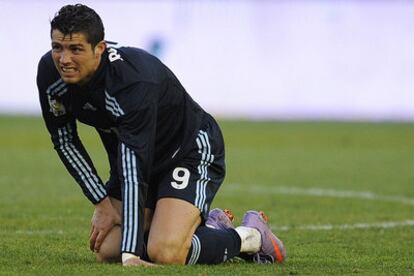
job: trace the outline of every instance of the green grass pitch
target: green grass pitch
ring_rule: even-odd
[[[57,157],[40,118],[2,116],[0,123],[0,275],[34,274],[39,275],[125,275],[136,274],[169,275],[173,274],[214,275],[327,274],[414,274],[414,125],[401,123],[270,122],[220,121],[227,145],[227,177],[212,206],[233,209],[238,223],[247,209],[264,209],[270,218],[271,227],[285,243],[289,259],[282,265],[262,266],[238,262],[212,266],[167,266],[155,268],[124,268],[119,265],[102,265],[94,263],[94,255],[88,250],[88,233],[93,206],[86,200]],[[80,134],[102,177],[106,178],[108,174],[106,156],[94,130],[81,126]]]

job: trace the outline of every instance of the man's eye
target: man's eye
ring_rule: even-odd
[[[74,48],[71,50],[75,53],[79,53],[82,52],[82,48]]]
[[[52,45],[52,50],[56,51],[61,49],[62,48],[58,45]]]

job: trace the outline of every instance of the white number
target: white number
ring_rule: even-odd
[[[178,167],[174,169],[173,174],[173,179],[176,181],[172,181],[171,184],[173,188],[178,189],[184,189],[188,186],[190,175],[190,173],[188,169],[182,167]]]
[[[117,50],[113,48],[108,48],[109,55],[108,57],[111,63],[112,62],[118,60],[124,60],[122,59],[120,54],[118,54]]]

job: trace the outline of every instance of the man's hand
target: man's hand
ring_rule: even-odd
[[[92,251],[99,252],[100,247],[105,238],[111,229],[116,225],[121,225],[121,216],[113,206],[108,196],[106,198],[96,205],[95,204],[95,208],[91,223],[90,242],[90,248]]]

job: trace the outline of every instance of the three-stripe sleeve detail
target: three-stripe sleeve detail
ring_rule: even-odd
[[[200,240],[197,235],[194,234],[192,238],[192,249],[191,256],[188,262],[189,265],[196,264],[199,258],[201,250],[201,244]]]
[[[105,108],[112,113],[115,117],[120,117],[118,116],[124,115],[124,112],[119,105],[115,97],[110,96],[106,90],[105,91]]]
[[[73,169],[78,175],[80,179],[90,194],[91,194],[95,201],[99,201],[106,196],[106,191],[99,181],[98,177],[94,174],[90,165],[86,161],[82,155],[72,142],[72,138],[73,139],[71,126],[68,124],[62,128],[58,128],[59,145],[59,149],[67,160]]]
[[[214,155],[211,154],[211,147],[209,141],[208,134],[204,131],[200,130],[198,135],[196,141],[199,151],[198,151],[201,155],[201,159],[200,163],[197,168],[200,176],[196,183],[196,197],[194,202],[195,206],[201,210],[207,211],[208,207],[205,202],[206,202],[206,188],[208,183],[211,179],[208,176],[208,168],[214,160]]]
[[[124,144],[122,142],[121,147],[122,164],[124,187],[123,218],[123,229],[122,252],[135,252],[136,250],[138,238],[138,228],[139,224],[138,215],[139,207],[138,209],[139,198],[138,193],[139,191],[138,186],[137,163],[137,159],[135,153]]]
[[[54,83],[49,86],[46,91],[47,95],[52,96],[61,96],[68,91],[67,84],[62,81],[64,80],[60,79]]]

